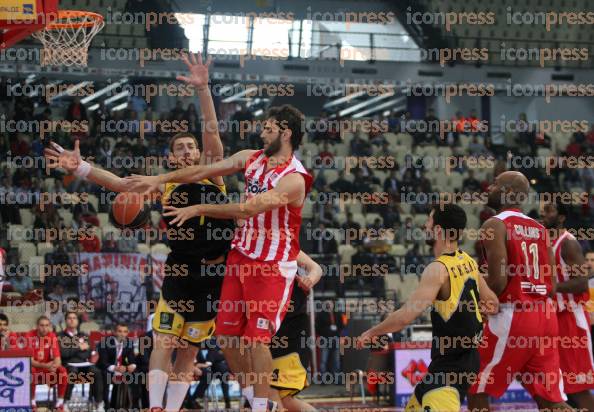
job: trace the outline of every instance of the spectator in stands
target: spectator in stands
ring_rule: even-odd
[[[384,227],[382,223],[382,220],[378,217],[376,217],[373,222],[367,226],[367,229],[370,230],[375,231],[373,232],[377,234]],[[377,235],[374,235],[374,237],[377,237]]]
[[[170,119],[169,120],[183,119],[184,116],[186,112],[183,107],[183,104],[181,100],[177,100],[176,103],[175,107],[171,110],[170,115]]]
[[[19,121],[23,120],[28,121],[33,119],[34,107],[34,102],[27,94],[23,92],[16,96],[14,100],[14,120]],[[26,82],[23,78],[20,82],[21,87],[20,90],[25,90]]]
[[[120,236],[120,237],[117,241],[117,250],[121,253],[133,253],[137,251],[138,241],[134,237],[132,232],[128,233],[124,232]]]
[[[321,169],[328,168],[334,168],[334,154],[330,150],[329,145],[327,141],[324,141],[322,150],[318,154],[316,163],[319,164]]]
[[[19,209],[18,205],[10,202],[3,202],[2,207],[0,207],[0,218],[2,223],[21,224]],[[10,199],[11,196],[14,196],[15,189],[10,182],[11,180],[9,176],[3,176],[0,180],[0,199]]]
[[[80,101],[80,97],[74,97],[73,101],[72,101],[67,110],[65,118],[66,120],[71,122],[76,121],[84,121],[88,120],[86,108]]]
[[[96,156],[96,160],[98,164],[105,168],[110,168],[109,164],[112,156],[113,151],[112,149],[110,140],[104,137],[101,142],[100,147]]]
[[[327,373],[335,374],[339,373],[341,368],[340,359],[340,338],[345,327],[343,316],[344,314],[336,309],[333,300],[326,300],[322,306],[325,309],[318,312],[316,318],[316,332],[317,336],[325,339],[320,339],[318,344],[321,356],[320,363],[320,371],[323,375]]]
[[[242,135],[242,131],[247,130],[253,130],[252,124],[253,126],[254,117],[245,104],[242,104],[237,112],[235,112],[231,118],[231,131],[232,137],[231,142],[232,150],[235,151],[237,147],[245,147],[249,144],[247,135]],[[238,146],[238,142],[241,142]]]
[[[201,127],[200,118],[197,111],[194,103],[188,104],[188,106],[184,114],[183,119],[187,121],[188,125],[188,131],[198,137],[201,136]]]
[[[336,180],[329,185],[329,187],[333,192],[340,193],[346,193],[351,191],[351,187],[352,183],[347,180],[344,176],[345,176],[344,170],[339,170],[337,180]]]
[[[129,399],[127,389],[118,385],[124,385],[123,381],[124,374],[129,374],[134,372],[136,368],[135,360],[136,356],[134,352],[133,341],[128,338],[129,331],[128,326],[119,322],[116,326],[114,335],[102,338],[97,347],[99,358],[97,365],[103,372],[103,380],[104,384],[103,393],[103,402],[111,408],[120,408],[122,404],[127,404]],[[112,392],[111,400],[108,399],[110,383],[114,385]]]
[[[229,386],[228,379],[230,375],[230,370],[228,365],[222,352],[218,346],[215,339],[212,339],[206,344],[206,348],[201,349],[198,353],[195,363],[194,372],[195,377],[199,377],[199,382],[196,388],[192,394],[188,394],[188,409],[202,409],[196,400],[203,398],[207,390],[213,379],[218,378],[221,382],[221,387],[225,404],[225,410],[231,410],[231,402],[229,392]]]
[[[581,144],[577,142],[575,135],[570,138],[570,142],[565,149],[565,153],[566,152],[568,156],[579,157],[582,153],[582,148]]]
[[[445,139],[441,139],[439,132],[439,120],[435,114],[435,110],[429,107],[423,120],[425,124],[427,131],[424,135],[426,143],[432,143],[441,146],[448,144]]]
[[[369,183],[370,179],[366,179],[363,175],[362,168],[357,168],[353,170],[354,177],[353,182],[349,184],[350,188],[347,192],[356,193],[371,193],[372,189]]]
[[[417,270],[418,265],[422,263],[422,260],[420,256],[419,243],[415,242],[411,248],[406,252],[405,257],[405,262],[406,274],[416,273],[419,277],[423,270]]]
[[[463,180],[462,189],[464,192],[468,192],[472,193],[481,191],[481,185],[479,181],[479,180],[474,177],[474,171],[469,169],[468,173],[468,177]]]
[[[12,143],[11,148],[11,152],[12,156],[19,156],[24,157],[30,154],[31,147],[28,141],[27,135],[20,133],[17,134],[17,139]]]
[[[360,242],[359,236],[359,232],[361,228],[360,224],[353,220],[353,214],[349,211],[346,215],[346,221],[342,224],[341,229],[346,234],[344,241],[347,242],[347,236],[350,236],[349,241],[355,244]],[[353,236],[357,237],[353,239]]]
[[[84,238],[80,239],[78,244],[81,251],[89,253],[96,253],[101,251],[101,241],[99,237],[95,231],[91,229],[91,225],[85,222],[83,228],[87,234]]]
[[[400,185],[397,176],[397,170],[391,170],[389,176],[385,180],[383,184],[383,190],[388,193],[392,197],[397,198],[399,194]]]
[[[350,152],[353,156],[362,157],[366,157],[371,156],[372,152],[370,143],[361,137],[361,132],[357,131],[354,136],[350,143]]]
[[[115,236],[114,232],[109,232],[105,234],[104,239],[102,243],[101,252],[113,253],[119,251],[118,248],[117,242],[114,237],[116,237]]]
[[[313,183],[313,187],[316,191],[321,192],[327,192],[328,190],[327,185],[327,181],[325,176],[324,169],[319,169],[314,173],[311,174],[315,177]]]
[[[337,243],[333,232],[329,231],[326,227],[324,223],[320,222],[317,230],[313,232],[315,235],[313,239],[314,254],[326,255],[335,254],[337,253]]]
[[[21,272],[9,274],[8,279],[14,291],[21,294],[25,294],[33,289],[33,283],[31,278],[28,273],[28,268],[26,265]]]
[[[382,217],[383,223],[383,227],[387,229],[393,229],[397,223],[399,223],[401,219],[400,216],[400,207],[398,202],[392,197],[387,205],[382,205],[379,212]]]
[[[487,155],[488,151],[484,144],[480,142],[478,136],[474,135],[468,147],[468,151],[471,156],[473,156],[477,157],[483,155]]]
[[[106,126],[111,119],[110,111],[105,107],[104,101],[101,101],[98,108],[93,112],[91,135],[93,136],[100,137],[105,133]]]
[[[405,195],[414,192],[415,179],[413,175],[413,170],[409,168],[405,170],[405,171],[400,182],[400,192]]]
[[[57,399],[56,406],[59,411],[64,411],[64,398],[68,381],[68,377],[66,369],[62,366],[59,343],[56,335],[52,330],[52,326],[47,316],[41,316],[37,319],[36,328],[25,334],[24,337],[26,344],[26,348],[30,349],[34,352],[31,361],[31,390],[32,406],[36,408],[35,395],[36,386],[45,382],[56,384],[57,388]]]
[[[92,356],[97,354],[91,350],[88,335],[79,331],[79,321],[78,314],[73,311],[66,312],[66,328],[58,336],[60,347],[61,359],[66,369],[70,376],[78,376],[85,375],[84,381],[91,384],[90,398],[94,403],[95,409],[102,410],[104,406],[103,401],[103,377],[99,368],[93,364]],[[65,395],[65,400],[69,400],[71,396],[73,387],[72,383],[69,383]],[[70,364],[83,364],[92,363],[85,366],[74,366]]]
[[[5,313],[0,313],[0,351],[5,350],[13,349],[17,347],[17,334],[9,330],[9,320]]]

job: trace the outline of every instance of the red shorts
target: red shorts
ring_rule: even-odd
[[[552,402],[559,402],[563,400],[562,381],[559,364],[559,356],[555,339],[558,333],[557,317],[553,307],[548,303],[550,311],[547,313],[544,308],[528,310],[515,309],[509,305],[502,304],[499,313],[488,318],[479,350],[480,360],[480,370],[477,382],[469,390],[470,394],[485,393],[498,399],[513,381],[519,381],[530,394]]]
[[[216,334],[227,336],[241,336],[254,340],[269,343],[272,337],[278,330],[287,310],[297,269],[296,261],[288,262],[266,261],[257,261],[250,258],[233,249],[228,254],[225,272],[216,322]]]
[[[49,371],[49,370],[41,368],[31,367],[31,393],[35,395],[35,386],[45,384],[52,386],[57,385],[58,398],[64,398],[68,382],[68,374],[66,368],[63,366],[59,366],[54,373]]]
[[[592,354],[592,343],[590,329],[589,317],[582,305],[577,305],[573,310],[569,310],[558,312],[559,335],[561,340],[558,348],[561,368],[563,375],[564,389],[565,393],[570,394],[580,392],[587,390],[594,389],[594,362]]]

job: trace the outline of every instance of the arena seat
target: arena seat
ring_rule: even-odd
[[[65,225],[69,227],[70,226],[72,225],[73,219],[73,213],[68,210],[64,209],[60,209],[59,208],[58,213],[61,217],[63,220]]]
[[[357,251],[355,247],[354,247],[350,244],[342,244],[338,246],[338,253],[340,257],[340,263],[343,264],[351,264],[351,261],[352,257],[356,252]]]
[[[99,209],[99,202],[98,197],[92,194],[88,194],[88,203],[92,205],[95,209],[97,212]]]
[[[34,221],[34,217],[30,209],[20,208],[19,211],[21,222],[22,225],[30,227],[33,226]]]
[[[158,243],[152,246],[151,247],[151,253],[152,255],[159,254],[167,254],[170,252],[170,248],[166,245],[162,243]]]
[[[11,247],[16,247],[22,240],[24,235],[25,225],[9,224],[8,227],[7,237],[9,241]]]
[[[40,273],[40,269],[44,263],[44,256],[40,256],[37,255],[29,257],[28,262],[29,271],[29,275],[34,282],[40,281],[41,280]]]
[[[110,224],[109,219],[109,214],[107,213],[97,213],[97,217],[99,221],[100,226],[102,227],[106,226]]]
[[[35,244],[31,242],[21,242],[18,244],[18,248],[19,258],[20,262],[28,262],[30,257],[37,256],[37,248]]]
[[[151,253],[151,249],[150,246],[145,243],[138,243],[137,246],[137,252],[143,254],[147,255]]]

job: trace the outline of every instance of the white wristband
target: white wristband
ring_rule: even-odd
[[[86,178],[90,172],[92,168],[92,166],[87,162],[83,160],[82,160],[78,167],[77,168],[74,172],[74,176],[75,175],[82,178]]]

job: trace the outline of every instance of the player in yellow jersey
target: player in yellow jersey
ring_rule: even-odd
[[[376,337],[387,333],[400,331],[410,324],[430,306],[433,334],[431,361],[427,375],[416,387],[406,408],[406,412],[419,411],[431,411],[450,412],[459,411],[468,389],[474,381],[479,370],[479,357],[477,348],[482,335],[482,318],[479,309],[479,300],[483,300],[483,308],[488,308],[487,312],[496,312],[498,304],[497,297],[487,286],[474,259],[458,248],[458,241],[466,225],[466,214],[462,208],[453,204],[433,207],[425,225],[427,243],[432,246],[435,260],[426,267],[417,288],[402,307],[388,316],[384,321],[363,333],[357,342],[360,348]]]
[[[193,376],[193,365],[200,343],[213,335],[216,312],[216,304],[219,298],[224,272],[226,254],[230,248],[231,238],[226,232],[233,234],[234,224],[232,220],[212,219],[200,217],[188,220],[182,227],[169,225],[171,218],[165,217],[168,227],[168,240],[171,251],[165,263],[165,276],[161,290],[161,295],[153,320],[153,349],[151,353],[148,378],[149,401],[152,412],[162,411],[165,392],[167,400],[165,410],[179,411]],[[220,160],[223,156],[223,147],[218,130],[215,109],[208,85],[209,79],[208,70],[210,59],[203,65],[201,56],[182,56],[190,72],[188,76],[179,76],[178,79],[192,85],[198,96],[205,126],[202,135],[202,152],[195,136],[187,132],[180,132],[169,140],[169,163],[179,169],[199,164],[206,165]],[[131,191],[129,184],[122,178],[108,171],[92,165],[81,158],[78,140],[73,151],[68,151],[54,143],[45,152],[45,157],[53,163],[51,167],[61,167],[77,176],[116,192]],[[184,184],[165,184],[158,187],[163,205],[183,207],[198,204],[209,203],[222,204],[228,202],[222,177],[213,178]],[[176,350],[175,362],[171,366],[173,350]]]

